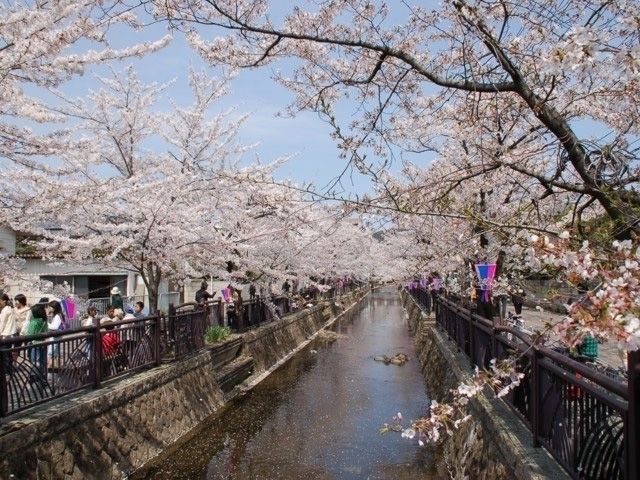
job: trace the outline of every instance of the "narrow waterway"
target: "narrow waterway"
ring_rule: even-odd
[[[431,478],[433,459],[431,449],[421,447],[397,434],[379,435],[377,430],[399,410],[406,419],[416,418],[427,410],[428,398],[398,294],[394,288],[373,292],[361,305],[352,319],[339,322],[333,327],[340,336],[336,342],[315,341],[245,395],[232,402],[217,416],[204,423],[190,439],[173,448],[154,463],[136,474],[134,478],[179,479],[400,479]],[[376,355],[392,355],[398,352],[409,354],[410,361],[403,366],[387,365],[373,360]]]

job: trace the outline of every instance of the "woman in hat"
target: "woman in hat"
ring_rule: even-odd
[[[123,300],[118,287],[114,286],[110,291],[111,295],[110,301],[110,305],[116,310],[116,315],[118,308],[122,312],[124,312]]]

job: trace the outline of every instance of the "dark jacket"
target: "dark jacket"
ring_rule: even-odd
[[[196,291],[195,296],[195,301],[198,303],[202,303],[207,301],[208,299],[213,298],[214,295],[210,294],[206,289],[201,288],[200,290]]]

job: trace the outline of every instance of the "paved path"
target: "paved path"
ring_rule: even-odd
[[[545,329],[545,322],[557,323],[562,320],[562,315],[547,311],[540,311],[524,307],[522,315],[525,329],[530,331],[541,330]],[[598,361],[608,366],[615,368],[623,366],[624,364],[618,350],[616,342],[608,341],[599,345],[598,352]],[[507,309],[513,311],[513,307],[509,304]],[[551,337],[552,339],[560,337],[556,335]]]

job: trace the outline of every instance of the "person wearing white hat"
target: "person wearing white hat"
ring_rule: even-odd
[[[117,311],[118,309],[122,312],[124,312],[124,308],[123,301],[122,297],[120,293],[120,289],[115,285],[110,292],[111,293],[110,304],[116,310],[116,314],[120,312]]]

